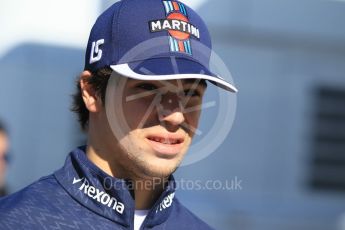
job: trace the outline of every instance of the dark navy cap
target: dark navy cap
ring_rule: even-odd
[[[85,58],[85,70],[94,71],[108,66],[121,75],[126,77],[143,80],[161,80],[184,79],[191,78],[208,80],[217,85],[229,91],[237,92],[236,88],[219,76],[212,73],[209,69],[210,56],[212,50],[211,39],[207,28],[204,22],[196,12],[184,4],[178,1],[146,0],[122,0],[114,4],[99,16],[91,31],[87,47]]]

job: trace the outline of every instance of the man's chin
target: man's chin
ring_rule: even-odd
[[[168,177],[176,171],[180,164],[181,160],[173,162],[169,162],[169,160],[161,159],[160,160],[152,162],[148,162],[144,164],[139,165],[140,170],[145,177],[158,178],[166,178]]]
[[[128,151],[129,148],[127,148],[127,154],[128,159],[127,168],[133,172],[137,177],[146,178],[166,178],[176,171],[182,161],[185,154],[187,148],[183,148],[182,151],[175,154],[167,154],[159,152],[149,148],[141,148],[141,150],[136,149],[132,149],[132,151]]]

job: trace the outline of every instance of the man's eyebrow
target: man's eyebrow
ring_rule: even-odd
[[[184,78],[183,83],[193,84],[197,81],[199,81],[199,82],[198,84],[203,86],[206,87],[207,87],[207,85],[206,80],[202,79],[185,79]]]
[[[181,81],[184,83],[188,83],[192,84],[196,82],[197,81],[199,81],[199,84],[206,85],[207,85],[206,80],[202,79],[195,79],[189,78],[187,79],[182,79]],[[149,81],[158,81],[156,82],[162,81],[166,81],[164,80],[160,80],[156,79],[150,80],[140,80],[131,78],[127,78],[128,81],[144,81],[142,82]]]
[[[193,85],[196,82],[198,82],[198,85],[203,86],[201,87],[207,88],[207,84],[208,85],[205,79],[195,79],[189,78],[187,79],[181,79],[182,85],[187,84]],[[157,82],[164,81],[166,80],[148,80],[150,81],[144,80],[140,80],[129,78],[126,80],[130,82],[134,82],[138,81],[142,83],[154,81]],[[162,82],[163,86],[165,85]],[[166,84],[165,86],[167,86]]]

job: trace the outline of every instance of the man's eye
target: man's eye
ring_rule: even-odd
[[[191,90],[187,89],[189,90],[184,90],[184,95],[187,96],[192,97],[196,96],[200,96],[200,93],[196,90]]]
[[[148,91],[152,91],[158,89],[154,84],[146,83],[141,83],[143,84],[139,84],[137,87],[137,88],[142,89]]]

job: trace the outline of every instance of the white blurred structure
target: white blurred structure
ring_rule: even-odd
[[[74,47],[80,48],[85,47],[90,29],[100,11],[100,0],[75,0],[71,1],[65,0],[54,1],[38,0],[27,1],[25,0],[2,0],[0,4],[0,26],[2,29],[0,39],[0,57],[13,48],[24,42],[41,43],[51,45]]]
[[[75,0],[71,1],[65,0],[56,1],[36,0],[29,1],[23,0],[2,0],[0,4],[0,26],[2,30],[0,38],[0,57],[17,45],[26,42],[39,43],[44,44],[80,48],[84,48],[92,25],[103,8],[112,4],[118,1],[90,0]],[[181,0],[196,10],[200,7],[208,0]]]

